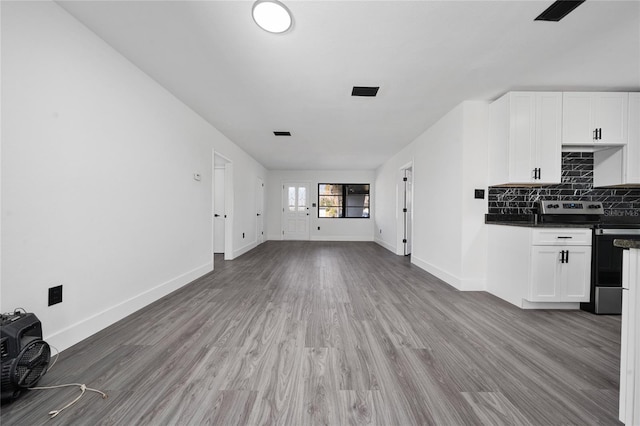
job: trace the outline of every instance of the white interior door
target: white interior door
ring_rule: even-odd
[[[214,253],[225,253],[225,168],[215,168],[214,171]]]
[[[260,244],[264,241],[264,218],[263,214],[264,208],[264,183],[261,178],[257,178],[256,199],[256,207],[257,213],[256,215],[257,243]]]
[[[405,169],[403,178],[404,184],[404,205],[403,209],[404,221],[404,234],[403,238],[404,248],[404,255],[410,255],[412,251],[412,243],[411,239],[412,231],[412,169]]]
[[[291,182],[283,184],[283,239],[288,240],[309,240],[309,203],[309,187],[308,183]]]

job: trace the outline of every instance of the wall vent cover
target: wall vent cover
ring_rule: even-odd
[[[559,21],[585,1],[586,0],[557,0],[536,18],[534,20],[547,21],[557,22]]]
[[[379,89],[379,87],[354,86],[352,90],[352,96],[357,96],[374,97],[376,96]]]

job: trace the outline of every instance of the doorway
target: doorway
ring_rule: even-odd
[[[292,182],[287,182],[283,184],[283,209],[282,223],[283,229],[282,231],[283,239],[288,240],[309,240],[309,229],[310,215],[309,202],[310,196],[308,183]]]
[[[213,151],[212,196],[213,224],[212,234],[212,240],[213,254],[224,254],[224,259],[229,260],[233,259],[232,221],[233,207],[233,174],[232,163],[229,159]]]

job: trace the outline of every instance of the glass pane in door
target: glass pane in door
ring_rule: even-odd
[[[295,211],[296,209],[296,187],[290,186],[292,187],[288,187],[288,205],[289,211]]]
[[[298,187],[298,211],[305,211],[307,206],[306,199],[307,199],[306,188],[307,187]]]

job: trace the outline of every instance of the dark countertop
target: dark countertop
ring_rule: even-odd
[[[616,247],[624,248],[627,249],[632,248],[636,249],[640,249],[640,241],[638,240],[618,239],[614,239],[613,244]]]
[[[546,223],[520,222],[511,221],[485,221],[486,224],[493,225],[516,226],[522,227],[541,228],[585,228],[590,229],[594,226],[590,224],[568,224]]]
[[[497,225],[542,228],[593,228],[594,224],[570,224],[548,223],[538,223],[535,219],[535,215],[515,215],[493,214],[485,214],[485,224]]]

